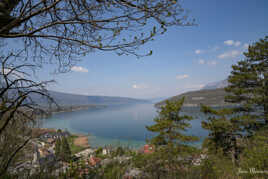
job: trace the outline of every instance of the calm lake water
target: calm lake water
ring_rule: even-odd
[[[154,124],[153,119],[157,114],[156,109],[153,104],[147,104],[139,104],[124,106],[116,106],[108,107],[100,109],[92,109],[76,111],[72,112],[58,113],[53,115],[49,118],[42,120],[41,127],[47,128],[66,129],[73,133],[90,134],[89,139],[89,144],[94,147],[102,146],[107,145],[123,145],[135,148],[137,148],[145,144],[145,140],[153,135],[146,130],[145,126]],[[202,139],[207,136],[208,132],[201,128],[201,122],[203,118],[204,120],[204,115],[199,112],[199,108],[185,108],[184,113],[193,116],[196,120],[191,121],[192,127],[187,133],[198,136]],[[197,145],[198,145],[202,142],[198,142]]]

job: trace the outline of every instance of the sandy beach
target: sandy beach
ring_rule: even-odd
[[[74,134],[78,137],[74,139],[74,145],[81,146],[82,147],[86,147],[84,148],[89,147],[88,138],[89,137],[81,134]]]

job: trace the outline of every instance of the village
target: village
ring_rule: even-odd
[[[147,144],[138,149],[131,149],[120,147],[107,146],[96,148],[90,147],[88,143],[88,137],[84,135],[71,134],[70,132],[61,130],[49,129],[39,129],[37,133],[36,130],[34,136],[30,143],[33,152],[27,155],[28,159],[25,163],[21,163],[11,170],[14,173],[18,173],[26,169],[30,170],[30,175],[40,171],[51,172],[56,176],[67,172],[75,165],[79,176],[89,176],[90,172],[95,171],[97,169],[105,167],[113,163],[126,164],[131,167],[127,169],[124,175],[123,179],[129,179],[137,177],[143,175],[145,175],[140,168],[138,168],[133,165],[129,165],[132,161],[135,156],[140,155],[147,155],[155,153],[155,146]],[[64,159],[58,157],[57,150],[57,140],[62,140],[67,139],[71,152],[71,157],[64,161]],[[192,164],[197,166],[200,165],[202,159],[206,159],[206,155],[201,155],[194,158],[189,158],[186,160],[191,160]],[[182,158],[178,158],[178,160],[182,160]]]
[[[33,153],[28,154],[27,157],[31,160],[18,164],[15,168],[11,168],[13,173],[18,173],[26,169],[26,168],[30,170],[30,174],[33,174],[41,170],[46,171],[52,171],[56,175],[67,172],[71,167],[72,163],[80,164],[83,163],[83,168],[79,170],[80,176],[88,174],[91,169],[97,168],[101,166],[105,166],[113,162],[123,163],[128,161],[132,158],[130,153],[139,153],[150,154],[154,152],[154,146],[146,145],[138,150],[128,150],[128,155],[123,147],[116,147],[108,146],[97,148],[93,148],[88,145],[88,137],[84,135],[76,135],[66,131],[50,129],[38,129],[39,132],[35,131],[34,137],[29,144],[32,148]],[[72,154],[70,161],[64,161],[58,158],[56,152],[56,141],[64,138],[68,139]],[[135,176],[140,175],[141,171],[137,169],[132,169],[127,172],[124,178],[130,178]]]

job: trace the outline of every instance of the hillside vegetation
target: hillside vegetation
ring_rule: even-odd
[[[212,106],[226,106],[231,104],[225,102],[224,99],[224,98],[227,94],[222,87],[217,89],[201,90],[197,91],[193,91],[184,93],[167,99],[167,100],[172,101],[176,101],[182,98],[182,97],[186,97],[185,98],[184,106],[200,106],[200,104],[202,104]],[[158,107],[165,104],[166,100],[160,102],[155,104],[156,107]]]

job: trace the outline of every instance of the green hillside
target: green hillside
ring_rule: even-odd
[[[184,107],[185,106],[198,106],[201,104],[203,104],[213,106],[222,106],[231,105],[225,102],[224,103],[224,98],[227,94],[222,87],[217,89],[212,89],[195,91],[187,92],[173,97],[166,99],[172,101],[174,100],[178,100],[183,97],[185,97]],[[156,107],[160,106],[164,104],[166,100],[160,102],[155,104]]]

